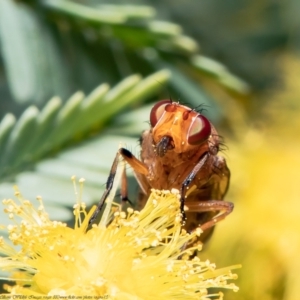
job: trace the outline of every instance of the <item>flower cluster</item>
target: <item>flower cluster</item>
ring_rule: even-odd
[[[93,211],[87,213],[83,202],[79,202],[74,206],[75,224],[73,229],[63,223],[50,220],[46,212],[41,197],[37,198],[40,206],[36,209],[31,202],[24,200],[20,193],[16,193],[19,204],[12,200],[3,200],[7,214],[14,224],[7,227],[10,242],[0,239],[0,253],[6,256],[0,259],[0,268],[10,272],[10,279],[15,285],[5,287],[10,295],[54,296],[59,297],[71,296],[82,297],[90,296],[99,299],[144,299],[197,299],[222,298],[222,293],[209,294],[208,289],[212,287],[230,288],[236,291],[238,287],[226,281],[237,277],[230,272],[234,267],[216,269],[214,264],[207,261],[202,261],[197,257],[189,258],[196,251],[196,247],[186,247],[200,232],[189,234],[182,230],[179,210],[178,191],[163,191],[153,190],[144,209],[139,212],[128,208],[127,213],[118,211],[114,213],[112,221],[106,226],[94,225],[89,229],[88,221]],[[21,222],[16,218],[21,218]]]

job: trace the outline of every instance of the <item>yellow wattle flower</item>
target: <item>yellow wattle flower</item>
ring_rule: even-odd
[[[181,230],[181,219],[179,211],[178,191],[161,191],[153,190],[144,209],[139,212],[128,209],[127,214],[123,212],[115,212],[113,221],[107,226],[95,225],[88,231],[88,221],[93,211],[86,212],[84,203],[79,203],[74,206],[75,224],[74,228],[69,228],[63,223],[50,220],[44,208],[42,199],[38,197],[39,207],[35,208],[30,201],[24,200],[20,194],[16,193],[20,205],[11,199],[2,201],[6,206],[6,211],[15,224],[8,227],[9,238],[14,246],[8,245],[2,237],[0,244],[0,252],[8,257],[0,258],[0,268],[12,272],[10,279],[16,282],[15,286],[6,288],[11,295],[53,296],[75,296],[90,297],[94,299],[118,299],[122,300],[157,299],[206,299],[210,297],[222,299],[222,293],[208,295],[207,289],[213,287],[231,288],[235,291],[239,288],[226,280],[237,278],[230,270],[239,266],[215,269],[215,265],[207,261],[202,261],[197,257],[189,260],[189,255],[195,251],[196,247],[185,249],[185,245],[191,242],[200,232],[188,234]],[[15,219],[16,215],[22,219],[19,224]]]

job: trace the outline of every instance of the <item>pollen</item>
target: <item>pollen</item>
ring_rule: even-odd
[[[129,214],[133,214],[134,210],[131,208],[127,208],[128,215]]]
[[[157,295],[164,295],[159,299],[206,299],[217,294],[210,294],[210,288],[225,288],[237,291],[237,287],[229,281],[237,277],[230,271],[240,266],[232,266],[218,270],[209,260],[203,261],[198,257],[191,258],[200,247],[198,245],[186,248],[201,233],[201,229],[190,234],[181,228],[180,200],[178,201],[179,190],[165,191],[152,190],[150,197],[144,209],[139,212],[129,208],[126,212],[115,212],[113,220],[106,227],[94,225],[88,231],[88,221],[94,210],[87,212],[81,201],[74,205],[74,227],[69,227],[64,223],[49,219],[47,212],[34,207],[31,203],[23,199],[20,193],[16,193],[20,204],[16,204],[13,200],[5,201],[7,215],[18,211],[19,224],[14,218],[14,224],[7,227],[9,242],[0,237],[0,251],[5,257],[0,257],[0,267],[12,274],[6,279],[15,282],[15,286],[6,288],[9,295],[23,295],[44,298],[53,296],[64,297],[73,297],[122,300],[127,299],[157,299]],[[41,198],[38,206],[45,208]]]
[[[197,227],[195,231],[196,235],[199,236],[203,233],[203,230],[201,228]]]
[[[156,206],[158,202],[156,201],[158,200],[154,199],[153,198],[152,203],[155,207]]]
[[[120,212],[120,217],[123,219],[127,218],[126,217],[126,213],[124,212]]]

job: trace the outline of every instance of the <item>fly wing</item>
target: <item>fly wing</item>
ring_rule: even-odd
[[[209,180],[205,184],[201,186],[196,190],[187,198],[186,205],[188,206],[189,201],[198,202],[196,201],[222,200],[226,194],[229,186],[230,176],[230,172],[227,166],[226,162],[224,158],[220,156],[214,156],[213,159],[210,170],[212,171]],[[211,211],[207,212],[187,212],[187,219],[186,223],[185,228],[188,232],[195,230],[200,224],[204,224],[212,219],[218,212],[216,211]],[[199,240],[202,242],[207,242],[211,236],[214,230],[213,226],[202,233]]]
[[[202,174],[196,178],[197,190],[193,193],[193,197],[188,197],[187,201],[191,201],[204,200],[206,201],[211,200],[223,200],[224,197],[229,187],[230,173],[224,158],[220,156],[214,156],[210,162],[208,167],[209,168],[205,170],[211,174],[208,177],[208,179]],[[203,183],[203,177],[205,181]]]
[[[213,174],[211,180],[210,179],[211,185],[210,198],[208,199],[218,200],[222,200],[226,194],[228,190],[230,178],[230,171],[227,166],[226,162],[224,158],[220,156],[215,156],[215,161],[213,165]]]

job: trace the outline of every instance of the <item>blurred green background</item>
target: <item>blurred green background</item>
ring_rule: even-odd
[[[12,185],[16,183],[25,197],[32,199],[39,194],[43,196],[51,216],[64,221],[72,219],[71,208],[75,199],[70,177],[74,175],[86,178],[84,200],[91,206],[101,196],[110,166],[120,142],[138,156],[139,150],[137,139],[141,131],[148,128],[148,115],[153,102],[165,98],[171,98],[194,107],[201,105],[205,108],[204,114],[208,116],[224,139],[227,148],[223,153],[232,172],[231,186],[226,199],[235,203],[235,210],[227,219],[218,225],[213,238],[206,246],[201,258],[208,258],[219,267],[241,263],[244,267],[237,271],[239,278],[236,283],[240,288],[239,293],[227,292],[225,299],[274,299],[295,300],[299,294],[300,247],[299,158],[300,143],[297,133],[300,128],[300,76],[300,2],[295,0],[281,1],[277,0],[223,0],[101,1],[30,0],[26,1],[0,0],[0,198],[13,197]],[[136,194],[137,188],[132,180],[131,195]],[[8,223],[1,212],[1,223]]]

